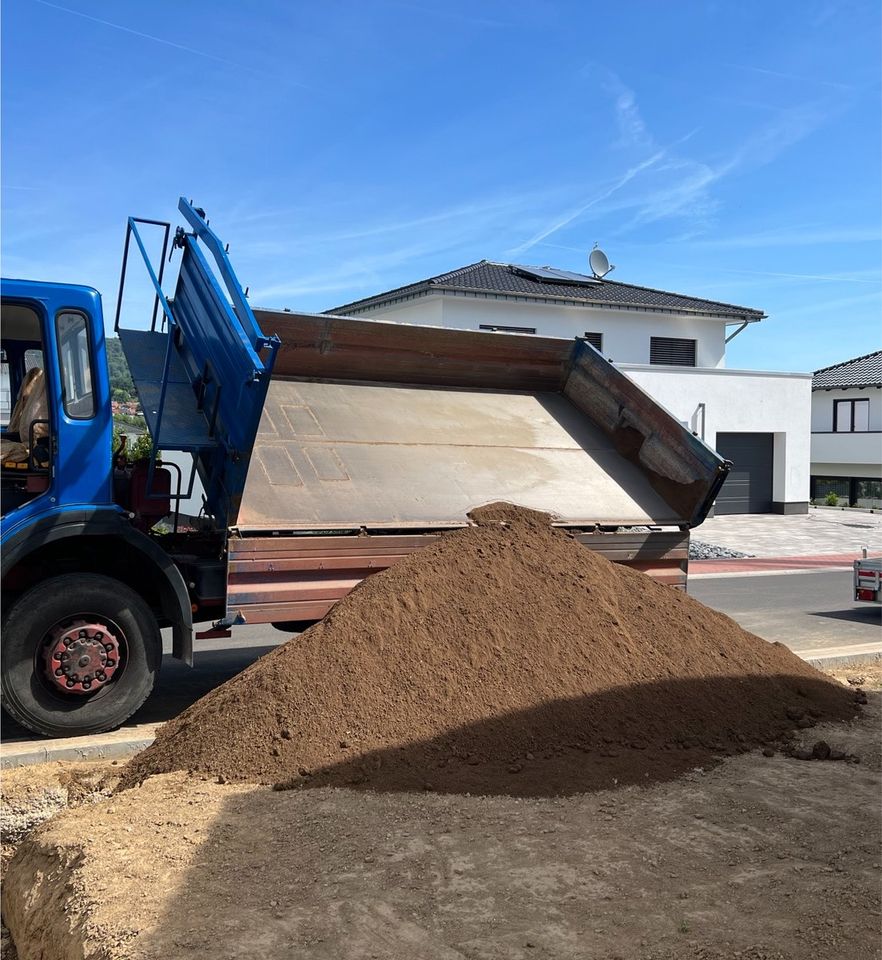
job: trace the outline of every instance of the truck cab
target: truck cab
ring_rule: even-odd
[[[2,422],[2,513],[8,533],[38,516],[58,515],[75,504],[110,505],[111,420],[100,295],[89,287],[11,280],[3,283],[2,340],[3,379],[8,398]]]
[[[97,290],[84,286],[4,279],[2,283],[2,363],[3,397],[0,469],[2,504],[3,637],[2,690],[5,710],[31,729],[48,735],[95,732],[121,724],[143,701],[153,685],[161,658],[160,626],[173,626],[181,649],[191,625],[190,602],[181,574],[167,555],[139,525],[129,506],[131,487],[114,482],[111,402],[101,298]]]

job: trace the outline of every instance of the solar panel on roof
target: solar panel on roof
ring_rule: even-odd
[[[512,269],[517,273],[528,278],[537,280],[541,282],[550,282],[585,285],[599,283],[597,279],[581,274],[546,266],[540,267],[512,264]]]

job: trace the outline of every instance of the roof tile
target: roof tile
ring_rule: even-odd
[[[441,291],[485,293],[583,303],[587,306],[612,306],[694,313],[729,317],[742,320],[758,320],[766,316],[761,310],[641,286],[585,276],[584,281],[571,283],[537,280],[519,273],[516,265],[484,260],[447,273],[367,298],[342,305],[325,312],[336,314],[362,310],[401,298],[436,290]]]
[[[882,349],[869,354],[817,370],[813,376],[813,390],[873,386],[882,387]]]

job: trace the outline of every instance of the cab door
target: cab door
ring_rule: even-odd
[[[103,320],[100,296],[94,289],[80,286],[19,281],[2,281],[4,314],[16,307],[27,307],[40,318],[45,382],[47,448],[49,452],[47,483],[38,495],[8,512],[4,519],[4,536],[42,514],[110,505],[112,500],[110,395],[105,354]]]

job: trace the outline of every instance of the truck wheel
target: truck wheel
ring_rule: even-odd
[[[102,732],[118,727],[142,705],[152,690],[159,671],[162,653],[159,628],[149,606],[131,588],[109,577],[93,574],[73,574],[47,579],[22,595],[10,609],[3,623],[0,680],[4,708],[15,719],[34,732],[48,736],[71,736]]]

